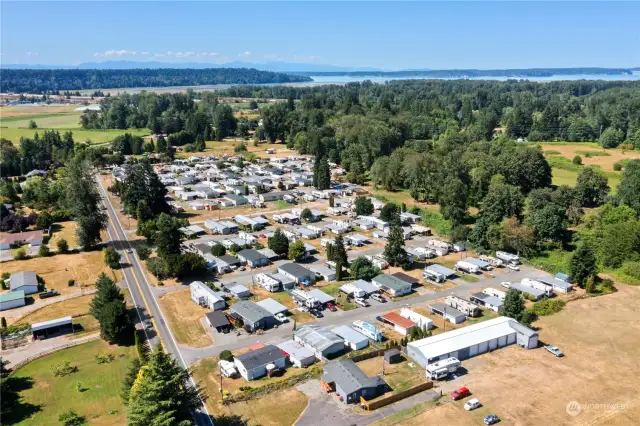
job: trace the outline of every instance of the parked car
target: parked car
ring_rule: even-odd
[[[480,407],[481,404],[479,400],[480,399],[474,398],[468,401],[464,404],[464,408],[466,411],[470,411]]]
[[[336,306],[332,303],[330,302],[326,304],[327,309],[328,309],[333,312],[336,312],[337,310]]]
[[[289,320],[284,314],[280,312],[275,315],[276,320],[277,320],[282,323],[288,322]]]
[[[387,301],[383,296],[378,293],[373,293],[371,296],[372,299],[377,301],[381,303],[385,303]]]
[[[311,314],[317,318],[322,318],[323,316],[322,312],[320,310],[314,309],[309,311]]]
[[[125,252],[131,254],[132,252],[133,251],[129,248],[128,248],[124,251],[127,251]]]
[[[484,418],[484,424],[487,425],[492,425],[499,422],[500,420],[498,416],[494,414],[490,414]]]
[[[501,282],[501,286],[508,289],[509,288],[511,287],[511,282]]]
[[[369,307],[370,305],[364,299],[360,298],[355,298],[354,301],[357,304],[363,307]]]
[[[508,264],[507,263],[507,268],[514,271],[519,271],[520,269],[520,267],[516,265]]]
[[[451,398],[455,401],[462,399],[470,395],[470,390],[466,387],[460,387],[450,393]]]
[[[549,352],[553,354],[554,356],[559,357],[563,357],[564,355],[564,353],[558,348],[554,346],[550,345],[545,345],[544,348]]]

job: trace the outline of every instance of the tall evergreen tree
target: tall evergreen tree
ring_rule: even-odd
[[[137,218],[139,206],[142,201],[146,206],[155,217],[161,213],[168,213],[172,210],[164,198],[168,192],[147,160],[133,166],[123,185],[121,192],[121,198],[125,212],[135,218]]]
[[[500,309],[500,315],[512,318],[518,321],[520,320],[522,316],[525,309],[524,302],[522,297],[521,292],[515,289],[509,289],[505,297],[504,303]]]
[[[588,278],[596,274],[598,270],[595,253],[591,246],[587,243],[582,243],[573,254],[570,261],[570,275],[575,283],[584,288],[585,285]]]
[[[404,235],[399,220],[392,222],[390,227],[386,245],[384,251],[384,256],[391,266],[399,266],[403,264],[407,261],[407,254],[404,247]]]
[[[101,337],[111,343],[123,342],[129,338],[133,332],[133,326],[125,303],[123,294],[112,279],[103,274],[101,274],[96,282],[97,292],[90,304],[90,314],[96,318],[100,325]]]
[[[91,248],[101,241],[101,232],[106,228],[107,218],[99,207],[100,197],[96,187],[96,183],[89,169],[89,163],[75,158],[73,161],[69,162],[66,168],[65,187],[65,198],[68,205],[78,226],[76,232],[77,240],[77,244],[84,248]]]
[[[328,157],[324,156],[316,155],[315,160],[314,167],[313,180],[313,184],[317,189],[322,190],[329,189],[331,184],[331,180],[330,169],[327,158]]]
[[[268,238],[268,248],[272,250],[279,255],[287,255],[289,248],[289,241],[282,231],[280,229],[276,229],[273,236]]]
[[[154,242],[157,247],[157,251],[160,256],[176,255],[181,253],[181,243],[183,236],[180,229],[183,225],[182,221],[162,212],[156,221],[156,225],[157,231],[154,235]]]
[[[148,363],[142,367],[130,390],[129,401],[127,408],[127,425],[132,426],[188,426],[193,424],[193,414],[196,409],[206,397],[202,389],[192,387],[189,381],[189,375],[187,371],[179,366],[171,356],[165,353],[158,347],[150,356]]]
[[[344,241],[342,236],[337,236],[334,243],[330,245],[331,249],[331,257],[328,259],[337,263],[340,262],[344,266],[348,266],[348,258],[346,250],[344,246]]]

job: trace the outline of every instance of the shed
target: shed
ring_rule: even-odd
[[[292,340],[288,340],[277,345],[278,347],[288,359],[291,364],[299,368],[304,368],[315,363],[316,359],[313,352],[300,344]]]
[[[240,284],[235,283],[230,283],[224,286],[232,296],[238,299],[246,299],[250,297],[251,293],[248,288]]]
[[[359,350],[364,348],[369,345],[369,341],[367,337],[350,327],[346,325],[340,325],[330,330],[344,340],[345,344],[353,350]]]
[[[20,271],[22,272],[17,272],[11,275],[9,279],[10,281],[10,287],[11,291],[23,290],[25,295],[33,294],[38,292],[38,282],[36,273],[31,271]]]
[[[23,290],[18,290],[11,292],[0,294],[0,311],[11,309],[18,307],[25,306],[25,294]]]
[[[386,363],[392,364],[397,363],[402,361],[402,356],[400,350],[396,348],[392,348],[384,352],[384,359]]]
[[[285,368],[286,364],[286,360],[285,356],[279,348],[273,345],[268,345],[261,348],[239,355],[234,358],[234,362],[241,376],[246,380],[253,380],[261,377],[267,374],[267,365],[272,364],[279,368]]]
[[[33,338],[41,340],[46,338],[60,335],[66,333],[73,332],[73,322],[71,316],[61,318],[32,324],[31,329]]]
[[[279,258],[280,256],[272,250],[268,248],[264,248],[257,251],[272,261]]]
[[[498,312],[503,303],[498,297],[493,296],[486,294],[482,292],[479,292],[470,294],[470,300],[474,303],[492,310]]]

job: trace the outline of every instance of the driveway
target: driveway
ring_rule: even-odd
[[[326,394],[322,391],[318,380],[312,380],[297,386],[299,390],[309,397],[309,404],[294,425],[299,426],[314,426],[320,424],[325,424],[335,426],[364,426],[411,407],[419,403],[434,399],[440,396],[440,392],[436,390],[425,391],[369,413],[361,410],[352,405],[348,405],[339,401],[335,393]]]

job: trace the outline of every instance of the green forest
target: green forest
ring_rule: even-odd
[[[252,84],[283,83],[312,81],[307,77],[243,68],[214,68],[210,69],[127,69],[123,70],[95,69],[80,70],[76,69],[3,69],[0,87],[1,92],[26,93],[44,93],[93,89],[142,87],[188,86],[223,84]]]

